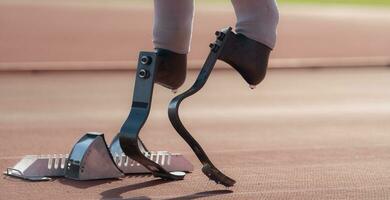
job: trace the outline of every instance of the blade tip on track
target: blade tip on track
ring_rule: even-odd
[[[217,169],[216,168],[206,164],[206,165],[203,166],[202,171],[209,179],[214,181],[218,184],[221,184],[225,186],[226,187],[232,187],[237,182],[225,175]]]

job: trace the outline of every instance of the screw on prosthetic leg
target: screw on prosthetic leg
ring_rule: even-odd
[[[139,138],[139,133],[141,129],[146,121],[150,111],[156,70],[157,57],[155,52],[140,52],[134,91],[132,105],[130,113],[127,119],[124,123],[119,134],[119,139],[120,147],[127,156],[139,163],[152,172],[154,176],[160,177],[164,179],[173,180],[180,180],[184,178],[186,172],[180,171],[169,172],[159,164],[151,159],[150,158],[151,153],[147,151],[147,150]]]
[[[177,96],[170,102],[168,112],[170,121],[176,130],[181,136],[189,145],[193,150],[203,165],[202,172],[212,180],[227,187],[235,185],[235,180],[232,179],[225,175],[216,168],[210,160],[198,142],[194,139],[181,122],[178,111],[181,103],[186,98],[191,96],[200,90],[205,84],[212,70],[224,47],[226,42],[233,33],[231,28],[228,28],[221,31],[216,32],[217,40],[213,43],[209,45],[211,49],[207,59],[204,64],[195,82],[192,87],[183,93]]]

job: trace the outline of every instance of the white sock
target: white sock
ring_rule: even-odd
[[[153,40],[154,48],[161,48],[173,51],[174,52],[182,54],[186,54],[189,52],[192,33],[193,20],[194,12],[194,0],[154,0],[154,19],[153,36]]]
[[[257,41],[273,49],[275,47],[276,37],[276,29],[279,19],[279,14],[276,2],[275,0],[231,0],[237,17],[236,29],[235,31],[244,35],[247,37]]]

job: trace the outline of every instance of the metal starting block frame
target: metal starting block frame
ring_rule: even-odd
[[[51,180],[52,177],[64,177],[76,180],[87,180],[110,179],[121,178],[126,175],[137,174],[142,174],[151,173],[144,166],[126,156],[124,153],[118,154],[118,152],[110,152],[105,141],[103,134],[90,132],[83,136],[74,146],[70,154],[36,155],[30,155],[24,156],[13,168],[7,168],[4,174],[7,175],[32,181],[44,181]],[[193,166],[182,154],[172,153],[165,151],[155,151],[144,155],[163,167],[168,171],[182,171],[189,172],[193,171]]]

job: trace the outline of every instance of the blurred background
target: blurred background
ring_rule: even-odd
[[[153,11],[153,1],[129,0],[72,0],[68,1],[52,0],[0,0],[0,67],[5,68],[35,66],[36,62],[51,62],[52,68],[61,67],[59,62],[91,62],[89,66],[102,67],[92,61],[110,61],[110,63],[100,63],[100,65],[108,64],[115,65],[119,68],[126,68],[129,62],[136,59],[139,50],[148,50],[152,49],[151,35]],[[341,1],[333,0],[329,1],[315,0],[280,0],[279,2],[281,16],[277,46],[272,56],[277,59],[270,66],[287,66],[286,62],[280,63],[278,59],[303,58],[295,61],[302,65],[313,65],[315,60],[301,60],[304,58],[328,58],[326,62],[331,62],[334,57],[339,64],[354,61],[339,58],[358,58],[354,64],[382,64],[387,63],[390,50],[390,0],[355,0]],[[195,66],[200,64],[196,62],[204,59],[208,51],[208,43],[213,40],[213,31],[228,26],[234,26],[235,18],[233,10],[228,0],[197,0],[196,5],[196,12],[192,48],[190,59]],[[82,63],[73,63],[75,68]]]

